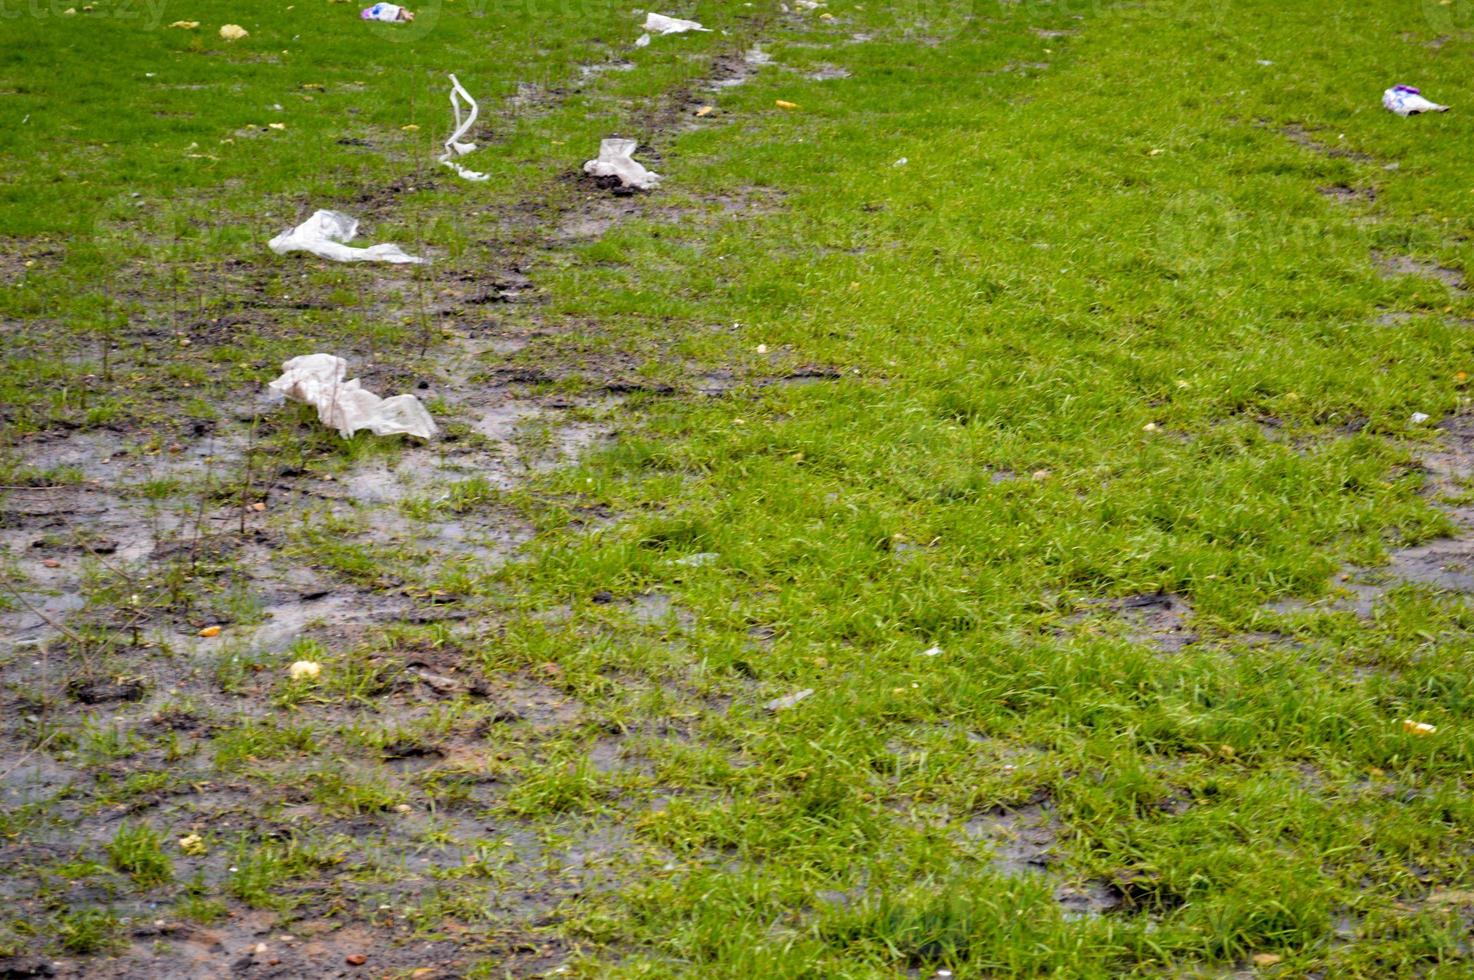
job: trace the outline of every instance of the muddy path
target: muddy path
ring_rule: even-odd
[[[698,370],[674,384],[651,382],[641,369],[649,352],[621,353],[613,325],[546,315],[538,272],[564,249],[593,240],[626,220],[689,220],[691,211],[652,195],[619,195],[575,174],[561,174],[539,196],[497,216],[507,241],[487,241],[486,264],[343,271],[361,311],[427,323],[418,346],[342,336],[313,342],[351,359],[351,372],[382,393],[411,392],[433,407],[443,435],[428,443],[361,437],[345,448],[302,407],[285,404],[260,387],[229,382],[209,363],[212,350],[273,329],[276,310],[332,312],[333,289],[287,267],[226,264],[210,272],[225,299],[207,310],[135,287],[131,299],[154,310],[125,328],[98,387],[136,382],[157,402],[153,415],[82,427],[63,419],[5,419],[26,430],[0,447],[22,476],[0,491],[0,827],[0,893],[46,951],[0,958],[0,976],[461,976],[473,960],[494,960],[510,976],[554,970],[573,951],[541,933],[569,897],[616,885],[651,856],[628,848],[617,823],[584,818],[533,820],[516,792],[518,768],[590,723],[553,668],[494,667],[482,653],[498,633],[500,601],[486,585],[535,533],[508,498],[545,472],[613,442],[628,398],[721,395],[739,380],[736,370]],[[647,106],[639,121],[656,144],[692,124],[692,93],[736,76],[723,55],[704,80]],[[203,379],[190,382],[221,410],[191,413],[188,392],[144,381],[140,367],[158,357],[197,358]],[[591,742],[590,763],[604,779],[640,768],[626,733]],[[777,206],[757,195],[699,202],[717,220]],[[168,903],[143,887],[145,858],[158,854],[173,874]],[[296,660],[337,665],[319,685],[289,679],[284,665]],[[394,206],[392,188],[358,202],[367,217]],[[555,92],[517,111],[544,111],[560,97]],[[607,521],[570,505],[576,521]]]

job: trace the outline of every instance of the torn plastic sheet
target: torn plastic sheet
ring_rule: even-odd
[[[347,361],[340,357],[322,352],[292,358],[282,364],[283,375],[269,383],[269,387],[282,393],[289,399],[311,405],[316,408],[320,422],[347,438],[360,429],[368,429],[376,435],[407,434],[429,439],[438,431],[434,422],[416,396],[407,394],[384,399],[362,388],[358,379],[346,380]]]
[[[678,19],[655,13],[648,13],[642,29],[648,34],[659,35],[677,34],[693,31],[711,32],[699,23],[694,21]]]
[[[1401,116],[1408,116],[1428,112],[1445,112],[1450,107],[1432,102],[1421,95],[1419,88],[1403,85],[1397,85],[1384,92],[1382,102],[1384,108]]]
[[[479,115],[479,106],[459,82],[453,73],[448,76],[452,85],[450,97],[455,123],[455,129],[444,144],[445,152],[438,158],[440,163],[449,167],[464,179],[480,182],[489,180],[490,175],[470,170],[456,162],[455,157],[467,154],[477,149],[474,142],[460,142],[461,138],[471,130]],[[462,118],[462,103],[466,106],[466,117]]]
[[[804,700],[813,695],[813,689],[803,689],[786,696],[777,698],[765,703],[764,708],[771,712],[783,711],[795,707]]]
[[[647,190],[657,186],[662,179],[661,175],[650,171],[631,157],[638,144],[634,139],[609,138],[601,141],[598,159],[585,162],[584,173],[598,177],[617,177],[623,186]]]
[[[365,248],[351,247],[345,244],[356,236],[358,221],[345,213],[328,210],[318,210],[307,220],[271,239],[267,245],[278,254],[285,254],[295,251],[306,251],[323,258],[344,262],[363,261],[380,261],[395,264],[426,264],[428,260],[405,253],[397,244],[380,244]]]

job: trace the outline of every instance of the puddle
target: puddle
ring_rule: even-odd
[[[1367,204],[1376,200],[1376,191],[1369,187],[1354,187],[1343,184],[1318,187],[1318,192],[1322,195],[1341,203],[1363,202]]]
[[[998,872],[1009,875],[1042,873],[1058,860],[1054,851],[1061,827],[1051,808],[1040,802],[1013,809],[1001,809],[974,816],[964,824],[963,831],[969,839],[988,842],[993,845],[992,864]]]
[[[846,69],[835,65],[825,64],[818,67],[815,71],[809,73],[805,76],[811,80],[820,82],[843,79],[851,77],[851,73]]]
[[[1151,646],[1162,652],[1176,652],[1198,640],[1198,635],[1187,626],[1193,610],[1185,598],[1169,593],[1152,593],[1107,600],[1088,600],[1085,604],[1089,610],[1107,610],[1126,624],[1128,637],[1132,642]],[[1071,616],[1066,622],[1077,625],[1088,622],[1093,612],[1087,611]]]

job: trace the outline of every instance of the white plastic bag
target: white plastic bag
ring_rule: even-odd
[[[342,358],[322,352],[293,358],[283,363],[283,375],[268,384],[270,388],[281,392],[289,399],[311,405],[317,409],[319,420],[346,438],[360,429],[368,429],[376,435],[407,434],[429,439],[438,431],[432,419],[416,396],[406,394],[384,399],[362,388],[358,379],[346,380],[347,362]]]
[[[329,210],[319,210],[301,224],[280,234],[269,241],[268,246],[279,255],[295,251],[305,251],[323,258],[344,262],[363,261],[379,261],[396,264],[426,264],[428,260],[406,254],[398,245],[381,244],[366,248],[349,247],[345,243],[356,237],[358,221],[345,213]]]
[[[1384,108],[1403,117],[1428,112],[1446,112],[1449,107],[1432,102],[1421,95],[1419,89],[1404,85],[1397,85],[1384,92],[1382,101]]]
[[[455,157],[469,153],[476,149],[476,144],[471,142],[460,142],[462,136],[469,132],[479,116],[479,106],[459,82],[455,75],[451,74],[449,78],[452,84],[450,99],[454,115],[455,127],[451,135],[444,143],[445,152],[439,157],[439,162],[451,168],[464,179],[480,182],[489,180],[489,175],[469,170],[455,161]],[[467,106],[467,116],[462,120],[462,102]]]
[[[638,145],[636,140],[612,138],[601,140],[598,158],[584,163],[584,173],[598,177],[612,176],[620,179],[621,185],[646,190],[656,188],[662,179],[661,175],[649,171],[638,162],[632,159],[632,154]]]
[[[699,23],[694,21],[678,19],[655,13],[648,13],[642,29],[648,34],[661,35],[677,34],[693,31],[711,32]]]
[[[401,20],[402,6],[390,3],[381,2],[364,9],[361,13],[361,19],[384,22],[395,22]],[[413,18],[402,18],[408,20]]]

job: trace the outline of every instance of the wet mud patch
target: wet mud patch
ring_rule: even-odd
[[[1466,281],[1462,272],[1452,268],[1402,255],[1392,255],[1373,250],[1372,257],[1380,276],[1385,279],[1395,279],[1409,276],[1434,280],[1440,282],[1455,294],[1463,295],[1467,293]]]
[[[1128,639],[1135,643],[1150,646],[1164,653],[1176,652],[1198,641],[1198,634],[1191,626],[1192,608],[1186,597],[1158,591],[1120,598],[1086,601],[1086,610],[1067,618],[1067,624],[1078,627],[1093,622],[1100,622],[1103,615],[1121,624]]]
[[[1458,535],[1392,551],[1386,566],[1368,569],[1352,567],[1341,570],[1332,580],[1328,597],[1309,602],[1293,598],[1269,604],[1267,610],[1285,615],[1311,610],[1350,612],[1363,618],[1371,616],[1391,588],[1411,583],[1460,594],[1474,594],[1474,502],[1469,499],[1468,481],[1474,477],[1474,416],[1463,415],[1447,418],[1437,423],[1438,443],[1428,448],[1418,459],[1427,476],[1422,495],[1450,516],[1461,531]]]
[[[970,818],[963,826],[964,834],[968,840],[984,842],[992,846],[991,862],[996,870],[1007,875],[1044,873],[1059,861],[1056,847],[1063,828],[1049,802],[1035,802],[1015,808],[998,807]]]
[[[1376,201],[1376,190],[1370,187],[1355,187],[1345,184],[1324,185],[1317,189],[1320,194],[1339,203],[1370,203]]]
[[[1316,132],[1298,123],[1289,123],[1278,128],[1280,132],[1296,144],[1312,152],[1328,157],[1349,160],[1362,163],[1371,163],[1376,162],[1374,157],[1362,152],[1328,144],[1320,139]]]
[[[161,918],[133,927],[130,948],[115,960],[69,964],[54,974],[58,977],[107,977],[130,980],[244,976],[266,978],[341,978],[388,975],[447,977],[460,975],[468,962],[457,941],[417,937],[412,927],[392,914],[380,914],[372,924],[348,923],[333,919],[319,919],[280,924],[272,913],[258,911],[237,915],[207,927]]]

